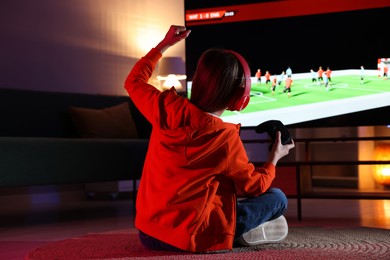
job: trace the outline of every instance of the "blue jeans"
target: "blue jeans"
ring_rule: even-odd
[[[275,219],[282,215],[287,209],[287,198],[281,190],[277,188],[271,188],[264,193],[258,196],[237,201],[237,218],[235,238],[239,237],[244,233],[267,221]],[[142,244],[149,249],[181,252],[184,251],[171,245],[167,244],[144,233],[139,230],[139,236]]]
[[[262,224],[267,221],[275,219],[283,215],[287,208],[288,201],[286,196],[280,189],[276,188],[270,188],[264,193],[256,197],[247,198],[242,200],[237,201],[237,216],[235,238],[239,237],[244,233]]]

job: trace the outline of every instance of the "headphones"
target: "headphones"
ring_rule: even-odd
[[[226,109],[233,111],[240,111],[244,109],[248,104],[250,99],[251,79],[251,74],[249,66],[244,58],[238,53],[234,51],[230,50],[228,50],[228,52],[234,54],[242,65],[244,71],[245,83],[243,86],[239,86],[244,89],[242,90],[244,91],[237,91],[237,94],[229,101],[228,108]]]

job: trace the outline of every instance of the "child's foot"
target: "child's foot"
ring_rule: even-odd
[[[241,237],[237,238],[239,243],[245,246],[250,246],[262,244],[279,242],[283,240],[287,237],[288,231],[288,227],[287,222],[284,216],[280,216],[279,218],[269,221],[268,221],[245,233]]]

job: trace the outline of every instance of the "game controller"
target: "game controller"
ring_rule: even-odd
[[[255,128],[255,132],[258,133],[264,133],[266,132],[268,134],[272,141],[270,148],[271,149],[275,141],[277,131],[281,131],[281,141],[283,145],[292,143],[292,137],[289,132],[285,125],[280,121],[278,120],[269,120],[260,124]]]

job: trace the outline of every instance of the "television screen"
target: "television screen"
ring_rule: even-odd
[[[390,125],[390,82],[385,75],[390,64],[389,41],[388,33],[390,12],[390,2],[387,0],[365,1],[334,0],[321,2],[308,0],[185,0],[185,26],[193,31],[186,41],[187,94],[191,95],[192,77],[196,68],[197,61],[202,52],[212,47],[231,49],[241,53],[247,60],[251,69],[252,83],[250,103],[247,108],[239,112],[226,111],[222,116],[223,120],[235,123],[241,123],[243,127],[253,127],[266,120],[277,119],[292,127],[386,125]],[[259,70],[261,74],[259,79],[256,74]]]

